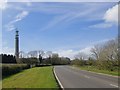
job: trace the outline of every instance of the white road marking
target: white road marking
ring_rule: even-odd
[[[56,76],[55,67],[54,69],[54,74],[59,84],[62,89],[63,90],[64,90],[64,88],[59,79],[58,78],[57,74]]]
[[[111,86],[119,88],[117,87],[119,86],[112,84],[110,84]]]

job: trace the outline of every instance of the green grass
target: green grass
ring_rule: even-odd
[[[3,88],[58,88],[58,86],[54,77],[52,70],[53,67],[49,67],[51,66],[47,67],[38,67],[22,71],[22,72],[16,74],[4,79],[3,80],[2,84]]]
[[[97,69],[95,66],[79,66],[73,65],[73,66],[78,68],[82,70],[92,71],[93,72],[106,74],[116,76],[118,76],[118,71],[114,71],[102,70]]]

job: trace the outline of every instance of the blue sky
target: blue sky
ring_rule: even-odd
[[[93,3],[73,2],[75,3],[65,2],[60,2],[62,3],[54,2],[39,2],[35,3],[31,2],[22,2],[24,3],[16,2],[8,2],[2,12],[2,38],[3,42],[2,47],[3,53],[13,53],[14,55],[14,44],[15,32],[15,28],[18,28],[20,36],[20,50],[26,52],[34,50],[39,50],[50,51],[58,53],[62,56],[66,56],[71,57],[77,53],[81,51],[85,52],[89,52],[90,48],[94,45],[98,43],[106,41],[117,37],[118,32],[117,25],[117,21],[116,16],[117,12],[117,3],[115,2],[104,3],[106,2]]]

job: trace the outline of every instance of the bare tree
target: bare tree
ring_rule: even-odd
[[[40,65],[43,61],[43,58],[44,54],[45,54],[43,50],[38,50],[39,61]]]
[[[118,45],[117,40],[111,40],[105,43],[107,44],[104,45],[104,49],[102,53],[104,53],[106,59],[109,60],[115,60],[116,59],[117,60],[118,49]]]
[[[47,57],[52,57],[52,51],[47,51],[46,53]]]
[[[29,53],[28,51],[28,56],[32,57],[36,57],[37,59],[37,53],[38,55],[37,51],[30,51]]]
[[[96,58],[94,59],[99,60],[101,51],[102,51],[102,47],[101,46],[97,44],[98,45],[96,45],[91,49],[92,55]]]
[[[117,39],[112,39],[114,40],[110,40],[103,44],[95,45],[94,48],[91,49],[91,51],[96,59],[97,60],[112,60],[117,59],[118,51],[118,43]]]
[[[91,51],[96,59],[97,61],[98,59],[97,63],[97,67],[98,65],[99,69],[107,69],[112,71],[114,66],[117,66],[118,64],[118,43],[117,39],[112,39],[114,40],[110,40],[102,44],[97,45],[93,46],[95,47],[91,49]]]
[[[45,53],[44,52],[43,50],[38,50],[38,55],[42,56],[43,57]]]
[[[22,58],[24,58],[25,52],[24,51],[20,51],[19,53],[19,57]]]
[[[56,53],[52,53],[52,58],[58,58],[60,56]]]

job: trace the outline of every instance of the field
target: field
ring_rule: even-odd
[[[85,70],[99,73],[110,74],[108,75],[118,76],[118,71],[114,71],[102,70],[97,69],[95,66],[79,66],[73,65],[73,66],[78,68],[82,70]]]
[[[37,67],[30,69],[25,70],[21,72],[11,76],[4,79],[3,78],[2,86],[3,84],[3,88],[58,88],[58,86],[54,77],[52,70],[53,67],[49,67],[51,66],[47,67]]]

